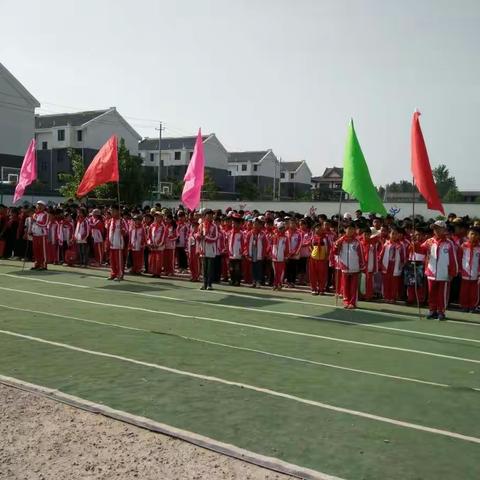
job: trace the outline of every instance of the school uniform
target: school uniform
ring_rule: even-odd
[[[372,237],[368,238],[362,237],[361,241],[365,256],[365,291],[363,298],[368,301],[372,299],[374,295],[374,282],[375,276],[379,271],[379,265],[378,258],[382,248],[382,243],[378,237]]]
[[[48,263],[58,264],[60,259],[59,250],[59,238],[58,240],[59,232],[59,222],[54,219],[49,221],[48,227],[47,242],[47,257]]]
[[[278,232],[272,236],[272,264],[273,268],[274,276],[273,284],[274,288],[282,288],[285,273],[286,261],[289,256],[290,252],[289,247],[290,243],[286,235]]]
[[[382,294],[385,301],[390,302],[394,302],[399,299],[403,280],[402,274],[405,261],[405,249],[401,242],[395,241],[387,240],[382,249],[379,255],[379,264],[382,275]]]
[[[203,266],[203,289],[212,287],[214,271],[214,260],[217,253],[218,226],[213,222],[208,222],[204,221],[199,227],[199,235],[201,235],[200,242],[200,257],[202,258]]]
[[[310,240],[311,250],[309,261],[309,280],[312,292],[313,293],[320,293],[322,294],[326,291],[328,278],[329,254],[329,243],[327,237],[324,235],[318,235],[314,234]]]
[[[226,250],[226,237],[224,232],[221,227],[217,225],[218,232],[217,243],[217,250],[214,262],[214,283],[220,283],[221,279],[222,271],[222,259],[225,254]]]
[[[188,245],[189,227],[186,222],[178,222],[176,230],[177,237],[176,246],[176,257],[177,265],[180,270],[186,270],[188,267],[188,262],[187,253]]]
[[[149,248],[149,262],[148,271],[155,277],[160,277],[162,273],[166,231],[164,223],[159,223],[153,222],[150,226],[147,239],[147,244]]]
[[[176,227],[172,224],[165,226],[165,247],[163,257],[163,266],[165,275],[170,276],[174,275],[175,265],[175,251],[176,247],[177,235]]]
[[[297,273],[300,277],[299,280],[303,282],[308,282],[309,276],[309,259],[311,254],[311,250],[312,232],[309,230],[299,230],[301,237],[301,245],[299,254],[299,258],[297,267]]]
[[[429,310],[433,313],[444,314],[448,303],[450,279],[457,275],[458,269],[457,257],[455,251],[455,247],[452,241],[444,237],[440,238],[433,237],[424,242],[421,246],[421,251],[426,254],[426,267],[425,272],[428,282]]]
[[[260,284],[263,282],[263,262],[268,250],[268,243],[264,232],[260,230],[258,231],[250,230],[245,237],[245,255],[250,262],[253,280],[253,285]]]
[[[359,285],[359,278],[360,272],[364,270],[365,266],[365,256],[361,242],[355,237],[351,238],[344,236],[335,243],[334,251],[337,256],[338,266],[341,273],[341,289],[343,296],[344,305],[349,308],[355,308],[357,305]]]
[[[93,242],[93,246],[94,256],[95,260],[98,265],[102,265],[104,256],[104,236],[105,226],[103,220],[100,218],[92,217],[89,219],[90,233]]]
[[[458,254],[459,258],[461,282],[459,302],[462,309],[474,310],[479,304],[479,288],[480,266],[480,244],[473,244],[469,241],[465,241],[459,248]]]
[[[418,299],[418,304],[423,304],[426,299],[426,281],[424,273],[425,269],[425,261],[426,255],[421,250],[418,245],[410,244],[408,251],[408,262],[404,269],[404,278],[407,291],[407,304],[416,304]]]
[[[143,225],[137,226],[133,225],[129,231],[129,249],[131,254],[132,264],[131,269],[131,273],[136,274],[140,274],[142,271],[144,263],[144,250],[146,243],[146,233]]]
[[[232,285],[239,286],[242,278],[242,264],[241,264],[245,248],[243,232],[238,228],[233,227],[230,231],[227,238],[228,248],[229,267],[230,281]]]
[[[289,244],[289,250],[290,254],[288,259],[286,261],[286,274],[287,282],[290,286],[294,286],[296,282],[298,264],[300,257],[300,252],[302,244],[302,233],[297,229],[293,230],[287,230],[285,234]]]
[[[32,243],[34,263],[34,269],[47,269],[47,243],[48,221],[48,216],[47,212],[43,211],[41,212],[35,212],[32,217],[30,231],[32,238]]]
[[[124,251],[126,244],[125,240],[128,233],[128,226],[124,219],[120,218],[115,219],[111,218],[108,225],[107,236],[110,255],[110,263],[111,271],[110,278],[113,279],[115,278],[119,280],[123,279],[124,271]]]
[[[89,257],[88,247],[88,243],[87,243],[90,232],[90,227],[89,222],[87,218],[77,218],[74,235],[74,239],[76,244],[77,244],[80,258],[80,264],[83,266],[87,266]]]
[[[193,224],[189,227],[188,244],[188,264],[190,272],[191,277],[191,281],[198,281],[200,274],[200,258],[199,254],[200,244],[197,238],[198,228],[198,224]]]

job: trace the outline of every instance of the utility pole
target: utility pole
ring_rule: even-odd
[[[278,201],[281,201],[281,177],[282,173],[281,166],[282,160],[280,156],[279,161],[279,176],[278,193]]]
[[[162,122],[159,123],[159,128],[155,128],[157,129],[159,133],[158,144],[158,161],[157,180],[157,199],[160,203],[161,197],[161,151],[162,133],[163,129]]]

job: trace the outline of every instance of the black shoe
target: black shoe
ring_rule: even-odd
[[[437,319],[438,317],[438,313],[435,311],[430,311],[428,315],[425,317],[428,319]]]
[[[445,313],[439,313],[438,316],[438,320],[441,321],[446,321],[446,317]]]

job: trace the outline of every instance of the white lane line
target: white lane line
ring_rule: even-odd
[[[175,334],[174,336],[187,340],[233,349],[255,353],[294,361],[309,364],[346,371],[404,381],[446,388],[451,388],[451,385],[441,383],[422,380],[409,377],[399,376],[366,370],[358,369],[301,358],[255,349],[216,342],[203,339]],[[42,315],[68,319],[88,323],[98,324],[104,326],[143,332],[146,333],[152,333],[152,329],[147,329],[123,325],[115,323],[111,323],[47,312],[16,307],[0,304],[0,307],[6,308],[12,310],[25,312]],[[480,388],[473,388],[471,389],[480,391]]]
[[[352,325],[363,327],[411,334],[451,340],[455,340],[472,343],[480,343],[480,339],[476,339],[446,335],[392,327],[381,325],[338,319],[333,319],[329,317],[271,310],[253,307],[247,307],[217,303],[213,303],[196,300],[192,300],[156,294],[151,294],[143,292],[133,292],[126,290],[122,290],[110,289],[109,292],[159,299],[163,299],[173,301],[180,301],[192,304],[200,304],[206,306],[250,311],[300,318],[320,320],[333,323]],[[35,281],[43,283],[61,285],[96,290],[100,291],[104,293],[105,289],[101,288],[47,280],[10,274],[0,274],[1,275],[29,281]]]
[[[2,334],[37,342],[101,357],[109,358],[164,371],[193,378],[241,388],[269,395],[286,399],[300,403],[342,413],[403,427],[435,434],[474,443],[480,444],[480,438],[449,431],[421,425],[376,415],[365,412],[340,407],[316,401],[277,391],[240,382],[232,381],[218,377],[200,374],[184,370],[180,370],[162,365],[138,360],[118,355],[76,347],[69,344],[51,341],[41,338],[17,333],[6,330],[0,330],[0,334]]]
[[[480,364],[480,360],[463,357],[454,356],[418,350],[357,341],[337,338],[333,337],[275,328],[220,319],[183,314],[131,306],[99,302],[89,300],[60,296],[4,287],[0,287],[0,290],[39,296],[47,298],[51,298],[88,304],[104,306],[110,308],[117,308],[178,317],[183,318],[189,318],[252,328],[275,332],[321,339],[338,342],[388,350],[412,353],[434,357]]]

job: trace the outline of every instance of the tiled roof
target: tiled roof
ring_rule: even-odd
[[[170,137],[162,138],[161,146],[163,150],[172,150],[193,149],[197,138],[196,136],[189,136],[187,137]],[[158,138],[144,138],[139,144],[139,151],[146,151],[151,150],[155,151],[158,150],[158,144],[159,142]],[[211,135],[202,136],[203,142]]]
[[[56,126],[65,126],[69,125],[74,126],[80,126],[105,113],[109,110],[86,111],[73,113],[67,113],[47,115],[36,115],[35,120],[35,129],[50,128]]]
[[[228,163],[257,163],[270,151],[268,150],[266,151],[255,151],[233,152],[229,152],[228,157]]]

